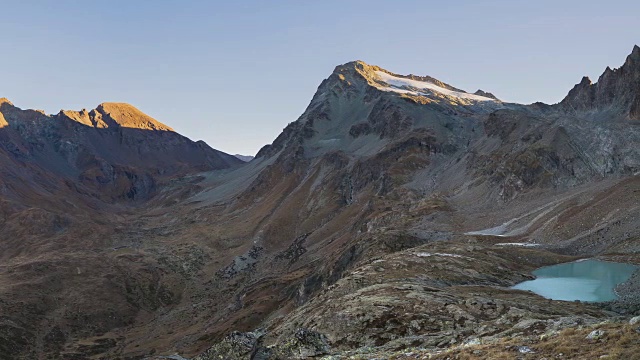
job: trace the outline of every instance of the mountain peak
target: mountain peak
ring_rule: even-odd
[[[5,97],[1,97],[3,98],[0,98],[0,105],[5,104],[5,103],[13,106],[13,103],[6,98]]]
[[[109,124],[109,120],[121,127],[149,130],[174,131],[172,128],[158,121],[144,113],[135,107],[127,103],[105,102],[96,107],[95,111],[101,115],[102,119],[105,123]]]
[[[630,119],[640,119],[640,92],[637,90],[640,85],[640,47],[635,45],[631,53],[627,57],[624,64],[620,68],[612,69],[608,65],[596,83],[591,83],[591,80],[585,76],[580,83],[575,86],[560,103],[575,111],[611,108],[614,109]]]
[[[415,120],[404,108],[405,102],[422,106],[428,106],[435,110],[446,114],[455,113],[465,106],[465,112],[484,114],[502,107],[502,102],[493,95],[484,91],[469,93],[429,76],[401,75],[360,60],[355,60],[337,66],[328,78],[321,83],[307,108],[297,121],[290,123],[271,144],[264,146],[255,157],[270,157],[288,147],[297,156],[297,149],[306,150],[305,156],[313,156],[329,151],[336,150],[371,154],[380,143],[373,145],[373,140],[364,151],[364,141],[354,143],[352,140],[363,135],[377,135],[380,139],[393,137],[411,128],[410,124]],[[347,102],[355,111],[344,112]],[[331,126],[323,125],[331,121]]]
[[[344,80],[345,76],[358,74],[366,79],[368,79],[373,71],[379,69],[379,67],[369,64],[361,60],[355,60],[336,66],[333,71],[331,75],[338,76],[340,80]]]
[[[338,67],[341,66],[372,66],[366,62],[362,60],[357,59],[348,62],[342,65],[338,65]]]
[[[627,65],[631,66],[633,64],[640,64],[640,47],[637,46],[639,45],[634,45],[634,47],[630,55],[626,58],[625,65]]]
[[[335,66],[334,72],[339,71],[342,69],[347,68],[352,68],[350,69],[367,67],[371,67],[373,66],[369,64],[364,61],[360,60],[353,60],[340,65]]]
[[[499,100],[493,93],[484,91],[482,89],[478,89],[477,91],[472,94],[477,95],[489,98],[496,100]]]
[[[583,76],[579,85],[586,86],[590,86],[592,83],[591,79],[587,76]]]
[[[117,102],[103,102],[98,105],[97,108],[117,109],[131,111],[135,111],[139,112],[141,111],[129,103]]]
[[[429,86],[421,83],[428,83],[444,89],[459,92],[465,92],[459,89],[430,76],[423,76],[411,74],[407,75],[402,75],[388,70],[376,65],[369,64],[361,60],[354,60],[341,65],[336,66],[332,75],[337,75],[341,80],[345,80],[347,75],[356,73],[366,80],[370,85],[380,89],[389,87],[394,88],[414,88],[417,86]]]
[[[411,74],[407,75],[401,75],[385,69],[379,66],[369,64],[361,60],[354,60],[337,66],[331,76],[348,83],[357,78],[365,80],[367,84],[380,90],[387,92],[394,92],[404,96],[409,96],[428,97],[437,101],[445,99],[467,105],[475,102],[500,101],[493,94],[482,91],[474,93],[469,93],[430,76],[424,76]]]

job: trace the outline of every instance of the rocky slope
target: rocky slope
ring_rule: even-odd
[[[120,105],[103,105],[90,112],[62,113],[52,117],[28,113],[54,124],[50,131],[12,130],[12,141],[26,148],[36,165],[13,176],[37,188],[6,187],[14,200],[7,200],[2,232],[6,263],[0,270],[3,289],[0,299],[8,314],[0,325],[0,352],[28,358],[141,358],[176,354],[199,359],[228,358],[301,358],[331,354],[339,356],[364,349],[391,353],[412,347],[439,352],[457,344],[533,334],[586,324],[595,324],[613,316],[609,310],[634,312],[636,300],[600,307],[587,304],[550,301],[533,294],[507,289],[539,266],[593,256],[639,263],[638,242],[639,151],[633,104],[637,96],[638,51],[636,47],[623,66],[594,84],[578,84],[560,104],[509,104],[482,90],[471,94],[428,76],[401,75],[358,61],[341,65],[321,84],[305,112],[249,163],[223,170],[212,170],[233,165],[225,155],[184,140],[167,128]],[[133,168],[152,177],[153,187],[139,185],[133,197],[128,197],[132,184],[118,187],[107,177],[101,161]],[[86,150],[67,151],[65,145],[34,145],[51,134],[61,134]],[[14,209],[28,202],[48,205],[14,220]],[[166,165],[144,157],[152,150],[172,162]],[[171,145],[156,149],[157,144],[142,136],[161,136]],[[48,224],[47,231],[30,233],[24,224]],[[53,210],[64,200],[74,217]],[[1,112],[10,129],[16,121],[10,110]],[[83,151],[101,160],[77,161]],[[49,196],[66,185],[65,198]],[[530,243],[536,246],[518,247],[507,243]],[[63,132],[59,122],[71,124]],[[140,174],[136,184],[146,184]]]
[[[239,159],[245,162],[247,162],[251,161],[254,157],[252,156],[237,154],[234,155],[234,156]]]
[[[56,115],[47,115],[40,111],[19,109],[3,98],[0,103],[2,123],[0,130],[0,256],[2,262],[0,269],[0,314],[0,357],[12,354],[46,357],[72,336],[84,336],[102,332],[134,321],[141,308],[155,307],[172,299],[158,283],[159,272],[154,269],[138,271],[146,265],[122,264],[105,254],[121,247],[135,247],[142,237],[122,237],[123,217],[136,212],[165,188],[176,177],[235,166],[241,162],[233,157],[210,148],[206,144],[193,142],[129,105],[105,103],[90,111],[62,111]],[[136,298],[147,292],[163,297],[147,301]]]

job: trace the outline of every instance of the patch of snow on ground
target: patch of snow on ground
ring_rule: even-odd
[[[540,244],[530,243],[497,243],[496,246],[514,246],[529,247],[533,247],[540,246]]]
[[[341,140],[336,138],[332,138],[330,139],[323,139],[318,141],[318,143],[329,144],[339,141]]]
[[[417,95],[429,95],[420,92],[403,89],[405,87],[433,91],[444,95],[468,100],[481,101],[489,101],[496,102],[496,100],[491,98],[468,93],[450,90],[429,82],[402,78],[394,76],[382,71],[375,71],[376,75],[383,81],[392,87],[381,88],[386,91],[393,91],[393,92]]]
[[[460,258],[464,257],[464,256],[456,254],[440,253],[434,253],[420,252],[415,254],[416,256],[421,257],[439,256],[450,257]]]
[[[475,231],[465,232],[464,235],[480,235],[484,236],[507,237],[520,235],[524,233],[537,221],[545,216],[566,200],[573,196],[569,196],[551,202],[537,208],[519,217],[514,218],[498,226],[486,229]],[[524,219],[535,214],[537,212],[541,212],[527,223],[520,227],[515,229],[509,230],[509,228],[512,224]]]
[[[503,233],[506,231],[506,227],[504,224],[493,228],[476,231],[473,231],[464,233],[464,235],[474,235],[489,236],[504,237],[508,236]]]

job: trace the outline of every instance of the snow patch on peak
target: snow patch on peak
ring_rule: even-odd
[[[425,90],[447,96],[467,100],[488,102],[498,102],[498,100],[483,96],[447,89],[430,82],[410,79],[392,75],[386,72],[377,70],[379,71],[375,71],[376,76],[385,83],[389,85],[388,87],[380,86],[379,89],[386,91],[390,91],[398,93],[426,96],[431,94],[423,92]]]

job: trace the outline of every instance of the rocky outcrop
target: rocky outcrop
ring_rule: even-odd
[[[306,359],[328,354],[330,350],[326,336],[322,334],[304,329],[298,329],[293,336],[282,343],[275,346],[266,347],[263,343],[263,339],[265,332],[261,330],[246,333],[234,332],[226,337],[220,342],[194,358],[192,360],[215,360],[219,359],[232,360],[266,360],[295,359]]]
[[[287,342],[301,326],[325,335],[331,348],[342,350],[370,347],[401,348],[419,346],[444,348],[477,338],[526,333],[541,335],[563,319],[590,324],[605,315],[580,303],[570,308],[521,294],[495,292],[482,286],[505,286],[524,274],[537,257],[511,250],[497,257],[512,257],[508,262],[495,258],[495,249],[475,248],[467,253],[453,251],[462,227],[487,219],[489,230],[503,226],[510,231],[474,234],[479,242],[497,242],[491,235],[517,237],[513,241],[540,241],[562,253],[599,255],[616,241],[605,226],[593,232],[584,229],[584,224],[598,224],[610,214],[621,222],[615,232],[630,240],[639,233],[629,228],[628,212],[605,206],[606,181],[615,182],[638,171],[636,144],[639,133],[613,111],[633,102],[625,100],[634,90],[634,76],[605,75],[608,88],[626,88],[625,93],[598,90],[587,80],[560,105],[533,104],[528,106],[491,101],[475,102],[418,91],[409,85],[391,92],[376,74],[378,70],[402,79],[425,81],[451,91],[462,91],[429,77],[401,76],[359,61],[341,65],[321,84],[304,114],[258,154],[257,162],[269,163],[248,187],[242,190],[233,211],[265,214],[263,206],[270,209],[255,231],[260,234],[261,255],[250,266],[228,278],[236,283],[287,278],[286,297],[260,324],[268,329],[263,342],[275,347]],[[240,293],[234,309],[244,314],[267,307],[256,304],[257,284]],[[238,257],[250,252],[256,240],[226,260],[222,269],[235,269]],[[409,256],[401,257],[404,248],[421,249],[424,264]],[[624,74],[635,65],[636,49],[622,70]],[[619,191],[631,194],[636,185],[624,184]],[[494,95],[479,90],[475,95],[496,100]],[[501,268],[492,270],[481,265],[484,261]],[[580,110],[567,111],[572,100]],[[438,275],[427,275],[431,266]],[[587,311],[593,316],[577,319]],[[584,195],[574,189],[588,189]]]
[[[611,110],[622,114],[632,120],[640,120],[640,48],[636,45],[633,49],[632,53],[628,56],[624,64],[620,68],[614,69],[607,67],[596,83],[592,83],[588,77],[584,77],[569,93],[560,104],[569,110],[576,111],[599,110]]]
[[[264,347],[261,340],[265,333],[258,331],[245,333],[235,332],[231,333],[220,342],[194,358],[193,360],[210,360],[219,359],[238,360],[269,359],[269,350]]]
[[[93,123],[98,123],[100,120],[108,126],[118,126],[126,128],[140,129],[154,131],[168,131],[173,132],[173,129],[157,121],[129,104],[123,103],[102,103],[93,111],[89,113]]]
[[[486,92],[480,89],[479,89],[473,94],[489,98],[496,100],[499,100],[495,95],[489,92]]]
[[[463,91],[429,76],[401,75],[393,73],[374,65],[370,65],[361,61],[353,61],[336,67],[331,75],[321,83],[304,113],[294,122],[288,125],[273,143],[262,148],[255,157],[266,158],[274,156],[285,157],[290,156],[294,148],[302,147],[306,157],[318,156],[331,151],[341,150],[356,156],[370,156],[384,147],[389,142],[402,137],[416,128],[436,128],[445,132],[452,132],[457,141],[466,143],[472,135],[469,128],[459,132],[460,125],[465,122],[458,117],[473,118],[502,106],[499,101],[488,101],[484,104],[470,100],[462,100],[455,97],[425,91],[419,94],[414,94],[409,91],[388,91],[388,84],[383,81],[378,74],[383,73],[402,79],[425,82],[449,91],[463,93]]]

